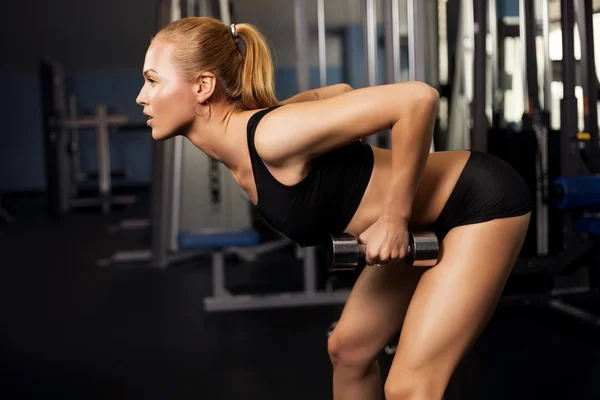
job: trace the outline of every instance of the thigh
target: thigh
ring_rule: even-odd
[[[419,281],[407,313],[395,356],[388,377],[388,386],[394,386],[393,381],[414,373],[418,382],[418,376],[426,376],[436,381],[427,383],[430,387],[437,384],[441,391],[447,384],[457,364],[484,328],[494,311],[523,243],[529,222],[529,214],[523,216],[493,220],[488,222],[457,227],[451,230],[442,242],[441,255],[438,265],[426,271]]]
[[[375,360],[383,348],[400,329],[409,304],[416,286],[423,270],[418,268],[409,267],[402,262],[379,266],[368,266],[361,273],[355,284],[345,305],[341,316],[331,336],[332,346],[337,349],[352,350],[343,352],[346,357],[356,357],[358,360],[343,360],[347,362],[363,362],[370,359]]]

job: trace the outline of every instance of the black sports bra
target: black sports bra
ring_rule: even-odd
[[[359,141],[346,145],[314,158],[311,169],[306,178],[297,184],[290,186],[282,184],[273,177],[256,151],[254,144],[255,131],[261,119],[277,106],[256,112],[249,120],[247,128],[248,146],[257,190],[258,202],[256,207],[266,221],[274,228],[303,247],[316,245],[326,242],[330,233],[341,233],[347,227],[360,203],[371,177],[374,161],[373,151],[370,146]]]

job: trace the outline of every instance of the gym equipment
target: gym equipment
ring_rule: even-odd
[[[571,209],[577,209],[595,207],[600,207],[600,175],[591,175],[581,176],[559,177],[554,183],[554,189],[556,205],[559,208],[564,210]]]
[[[366,264],[365,258],[366,250],[366,244],[359,244],[357,238],[353,235],[346,233],[330,235],[331,241],[325,246],[327,265],[331,272],[350,270],[358,270],[364,268]],[[435,234],[430,232],[415,234],[409,233],[409,243],[406,256],[404,260],[408,265],[418,267],[431,267],[437,264],[439,253],[439,243]]]
[[[92,116],[75,116],[74,100],[72,96],[67,106],[65,75],[60,64],[55,60],[47,58],[40,62],[39,71],[40,76],[46,164],[46,174],[48,185],[50,211],[55,214],[64,214],[76,207],[100,206],[104,214],[110,213],[112,204],[129,205],[134,204],[138,199],[134,196],[113,196],[112,189],[109,144],[109,129],[126,126],[127,122],[127,115],[109,113],[106,105],[98,104]],[[79,166],[78,129],[91,128],[95,130],[97,143],[98,181],[98,197],[85,198],[77,197],[81,183],[87,176],[81,173]]]
[[[552,218],[558,220],[562,237],[556,249],[556,253],[545,257],[522,257],[516,262],[515,271],[549,274],[556,288],[543,295],[542,304],[560,313],[600,328],[600,317],[569,303],[569,295],[576,295],[579,299],[598,291],[597,267],[600,245],[600,233],[598,222],[598,179],[595,163],[589,161],[599,159],[597,129],[590,126],[588,122],[595,119],[595,105],[584,103],[584,114],[589,131],[582,135],[578,126],[578,107],[575,95],[577,64],[575,58],[574,38],[575,10],[579,16],[580,37],[585,37],[587,41],[585,45],[588,59],[594,59],[592,26],[583,19],[586,10],[591,10],[591,0],[578,0],[575,4],[568,0],[561,0],[561,26],[563,46],[562,74],[563,96],[561,103],[561,130],[558,134],[559,138],[558,155],[551,154],[549,166],[559,164],[558,177],[550,180],[553,189],[549,194],[549,204],[561,214]],[[586,79],[582,86],[597,90],[597,78],[591,62],[587,61],[580,64],[580,68],[585,68]],[[573,278],[577,278],[579,287],[574,287]],[[524,301],[531,301],[528,295],[523,295]]]
[[[534,2],[521,0],[519,18],[497,18],[495,1],[488,3],[488,18],[486,22],[485,3],[462,0],[458,42],[464,44],[457,46],[456,63],[448,144],[448,149],[479,147],[506,160],[522,175],[530,188],[535,205],[526,241],[511,277],[541,277],[548,280],[542,293],[506,294],[501,303],[535,304],[544,306],[600,327],[600,318],[568,303],[568,296],[575,293],[579,296],[599,291],[596,267],[600,246],[598,206],[600,202],[598,170],[599,151],[597,112],[598,81],[596,76],[591,15],[591,0],[561,0],[561,25],[563,45],[563,59],[560,63],[560,76],[552,70],[549,54],[549,6],[547,1],[542,1],[541,24],[535,18]],[[505,93],[515,86],[504,70],[509,54],[504,51],[519,37],[522,62],[524,111],[521,120],[513,124],[506,119],[509,104],[504,102]],[[579,131],[577,100],[575,96],[575,83],[577,64],[575,60],[574,31],[576,17],[585,57],[579,65],[584,91],[584,132]],[[563,82],[560,131],[551,130],[552,94],[550,89],[553,78]],[[542,35],[544,47],[543,78],[539,77],[535,47],[537,35]],[[492,54],[486,59],[484,41],[480,35],[488,30],[492,39]],[[491,82],[492,92],[487,92],[487,82]]]
[[[596,106],[599,100],[598,91],[598,82],[594,54],[595,54],[593,24],[593,16],[594,12],[592,2],[588,0],[575,0],[574,4],[579,34],[580,44],[581,48],[579,66],[579,75],[582,83],[584,108],[583,106],[584,127],[583,132],[578,137],[581,158],[586,165],[590,173],[600,174],[600,145],[598,129],[598,111]]]

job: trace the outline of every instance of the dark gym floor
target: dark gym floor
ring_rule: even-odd
[[[0,302],[2,309],[0,378],[2,382],[2,399],[55,398],[74,399],[331,399],[331,371],[326,350],[326,329],[338,316],[342,306],[216,313],[203,312],[203,297],[210,294],[210,270],[206,260],[196,260],[178,264],[162,271],[145,268],[96,267],[96,261],[128,243],[121,234],[110,235],[105,228],[112,222],[141,213],[143,208],[116,211],[110,218],[104,218],[92,211],[79,211],[58,221],[44,215],[43,198],[6,198],[6,206],[18,219],[13,225],[0,224]],[[517,307],[500,307],[481,337],[459,366],[448,388],[446,399],[600,399],[600,342],[598,333],[565,318],[540,309]],[[299,269],[284,254],[255,266],[240,265],[230,270],[234,281],[271,279],[289,262],[290,278],[297,278]],[[390,355],[381,356],[382,373],[386,375],[392,360]]]

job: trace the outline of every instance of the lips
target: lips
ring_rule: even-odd
[[[148,117],[147,125],[151,125],[150,124],[153,119],[153,117],[147,113],[145,111],[143,114]]]

